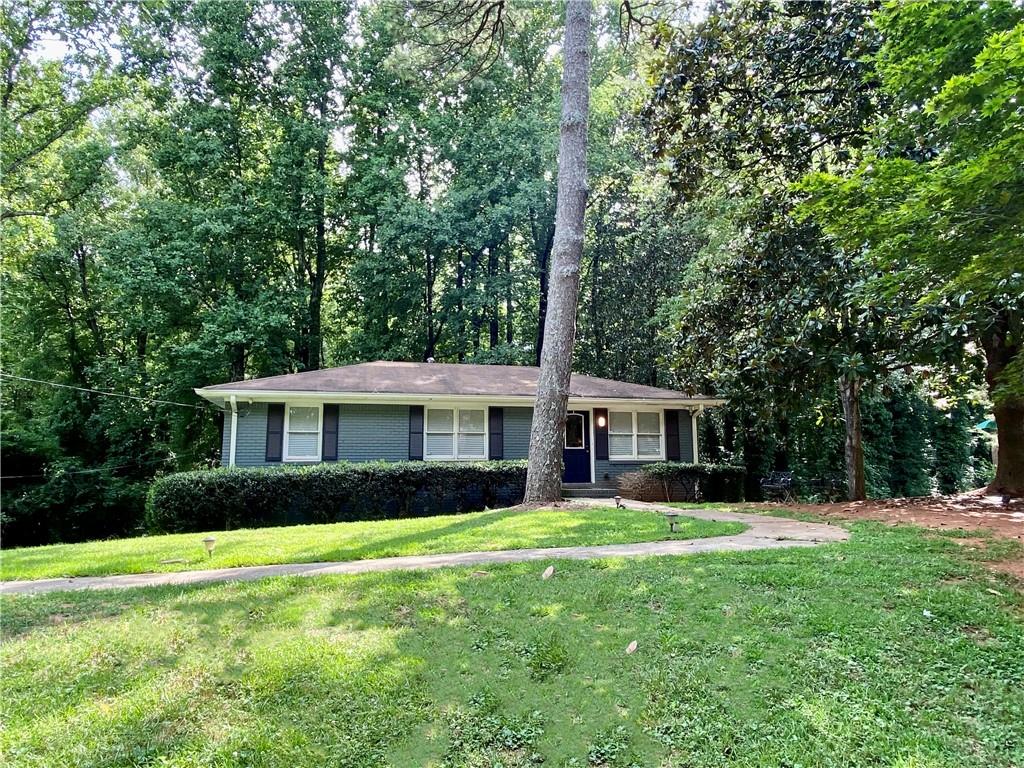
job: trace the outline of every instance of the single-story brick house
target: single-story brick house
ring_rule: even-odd
[[[527,458],[538,367],[380,361],[222,384],[196,389],[197,394],[225,409],[221,462],[228,466],[263,466],[281,463],[314,463],[330,461],[465,461]],[[703,409],[722,404],[723,400],[642,385],[572,374],[564,449],[564,482],[604,484],[644,463],[668,460],[697,462],[696,423]]]

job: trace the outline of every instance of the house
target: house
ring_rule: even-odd
[[[263,466],[281,463],[312,463],[332,461],[467,461],[527,458],[538,367],[379,361],[209,386],[195,390],[198,395],[225,409],[222,460],[228,466]],[[648,461],[697,461],[696,422],[702,410],[725,401],[659,388],[575,374],[571,378],[564,447],[564,482],[604,484]]]

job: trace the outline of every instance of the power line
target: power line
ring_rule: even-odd
[[[147,466],[152,464],[169,462],[182,458],[195,457],[194,453],[185,453],[144,462],[139,462],[110,467],[103,467],[80,470],[76,470],[46,474],[16,475],[4,476],[0,476],[0,480],[27,479],[43,479],[60,475],[73,475],[92,474],[106,472],[111,472],[122,469],[127,469],[142,466]]]
[[[224,410],[211,405],[203,405],[189,404],[172,401],[111,392],[41,380],[0,372],[0,377],[60,388],[133,400],[150,403],[192,408],[198,410],[212,410],[220,412]]]

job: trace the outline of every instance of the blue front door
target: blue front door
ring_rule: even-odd
[[[589,413],[585,411],[570,411],[567,415],[564,440],[563,457],[564,472],[563,481],[569,483],[591,483],[591,451],[589,431]]]

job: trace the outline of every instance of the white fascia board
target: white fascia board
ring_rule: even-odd
[[[456,395],[448,394],[427,395],[380,393],[307,392],[259,390],[215,390],[198,388],[194,390],[197,395],[214,403],[227,402],[233,394],[239,402],[249,403],[262,402],[298,402],[302,401],[363,404],[398,404],[402,405],[440,403],[476,403],[498,406],[506,405],[531,407],[535,401],[535,396]],[[697,399],[681,397],[676,399],[605,398],[601,399],[569,397],[569,406],[579,408],[630,406],[649,406],[665,408],[681,408],[712,407],[726,404],[725,399]]]

